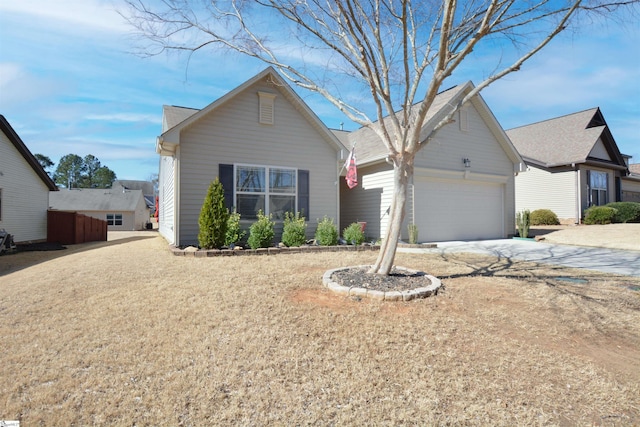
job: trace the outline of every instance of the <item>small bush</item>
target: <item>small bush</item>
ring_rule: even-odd
[[[337,245],[338,241],[338,233],[337,228],[333,222],[333,220],[325,216],[322,220],[319,220],[315,235],[316,242],[320,245],[325,246],[332,246]]]
[[[418,227],[415,223],[411,223],[406,227],[408,227],[409,241],[410,244],[417,244],[419,231],[418,232]]]
[[[556,214],[552,211],[548,209],[539,209],[531,212],[530,216],[531,226],[546,225],[559,225],[560,223],[558,218]]]
[[[264,248],[271,247],[275,233],[274,230],[274,223],[271,219],[271,215],[265,216],[261,210],[257,214],[258,219],[250,226],[248,242],[247,242],[251,249]]]
[[[364,233],[362,229],[361,225],[356,222],[351,224],[343,230],[343,237],[347,242],[349,244],[359,245],[363,243],[365,239]]]
[[[200,247],[206,249],[219,248],[225,244],[225,239],[227,228],[227,221],[229,216],[229,212],[225,205],[224,192],[223,186],[217,178],[211,182],[201,210],[198,222],[199,226],[198,241]]]
[[[285,212],[285,216],[283,228],[282,243],[288,247],[295,247],[303,245],[306,241],[306,228],[305,217],[300,215],[299,211],[295,215],[290,212]]]
[[[632,202],[613,202],[606,205],[608,207],[615,208],[617,212],[612,222],[619,223],[636,222],[640,222],[640,203]]]
[[[519,236],[523,238],[527,238],[529,233],[530,223],[531,225],[530,216],[530,210],[523,210],[525,211],[518,212],[516,218],[516,224],[519,234]]]
[[[241,229],[240,223],[240,219],[241,215],[234,208],[233,212],[229,216],[227,222],[227,228],[225,240],[225,245],[228,246],[239,243],[243,239],[247,232]]]
[[[585,211],[584,223],[589,225],[598,224],[608,224],[612,223],[617,213],[617,210],[611,207],[603,206],[592,206]]]

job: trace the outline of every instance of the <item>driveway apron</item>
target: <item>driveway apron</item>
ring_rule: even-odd
[[[436,248],[398,248],[398,252],[413,253],[442,253],[467,252],[484,254],[493,256],[525,261],[565,266],[575,268],[581,268],[616,274],[640,277],[640,251],[636,251],[551,244],[539,242],[506,239],[468,242],[459,241],[438,243]]]

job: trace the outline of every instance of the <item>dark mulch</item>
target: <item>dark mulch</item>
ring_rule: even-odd
[[[17,252],[43,251],[51,251],[67,249],[67,248],[59,243],[40,242],[42,243],[18,244],[16,246]]]
[[[356,287],[386,292],[393,291],[404,291],[429,286],[431,282],[424,272],[417,272],[413,274],[400,270],[394,268],[388,276],[367,273],[368,268],[358,267],[354,267],[333,273],[332,279],[337,283],[347,287]]]

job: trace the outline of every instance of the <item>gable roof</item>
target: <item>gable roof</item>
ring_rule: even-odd
[[[609,162],[613,165],[624,166],[624,160],[618,149],[599,108],[597,107],[591,109],[507,130],[507,134],[523,157],[528,160],[546,167],[560,166],[586,162],[591,159],[593,160]],[[597,159],[589,156],[600,139],[611,159]]]
[[[427,113],[423,127],[419,136],[423,140],[430,134],[432,130],[451,110],[468,93],[474,88],[473,82],[469,81],[441,92],[437,95]],[[363,127],[353,132],[348,135],[348,148],[355,147],[358,164],[366,164],[384,160],[388,154],[387,149],[376,133],[368,127]],[[524,162],[482,97],[478,94],[470,101],[478,111],[510,159],[517,165]],[[422,103],[412,105],[410,115],[417,114]],[[401,115],[403,111],[398,111],[397,116]],[[388,116],[384,121],[391,121]],[[517,171],[522,170],[519,165]]]
[[[51,209],[70,211],[119,211],[126,212],[135,211],[141,198],[143,199],[142,190],[127,190],[74,188],[61,190],[55,193],[50,193],[49,203]]]
[[[58,188],[52,179],[46,172],[15,131],[4,116],[0,114],[0,130],[3,132],[29,164],[36,174],[51,191],[57,191]]]
[[[196,113],[200,110],[194,108],[190,108],[177,106],[171,106],[163,105],[163,127],[162,131],[165,132],[170,129],[176,126],[180,123]]]
[[[180,135],[181,131],[211,113],[254,84],[264,79],[270,79],[287,100],[294,106],[318,132],[321,136],[337,150],[345,149],[337,137],[330,131],[318,117],[276,71],[273,67],[269,67],[264,70],[201,110],[195,110],[182,107],[165,107],[162,112],[170,115],[162,121],[168,126],[158,138],[156,144],[156,153],[163,155],[171,155],[175,152],[175,148],[180,142]]]

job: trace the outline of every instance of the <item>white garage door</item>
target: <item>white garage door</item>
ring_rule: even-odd
[[[490,183],[455,180],[415,179],[415,220],[419,230],[419,242],[431,242],[455,240],[472,240],[504,238],[504,208],[503,185]]]

